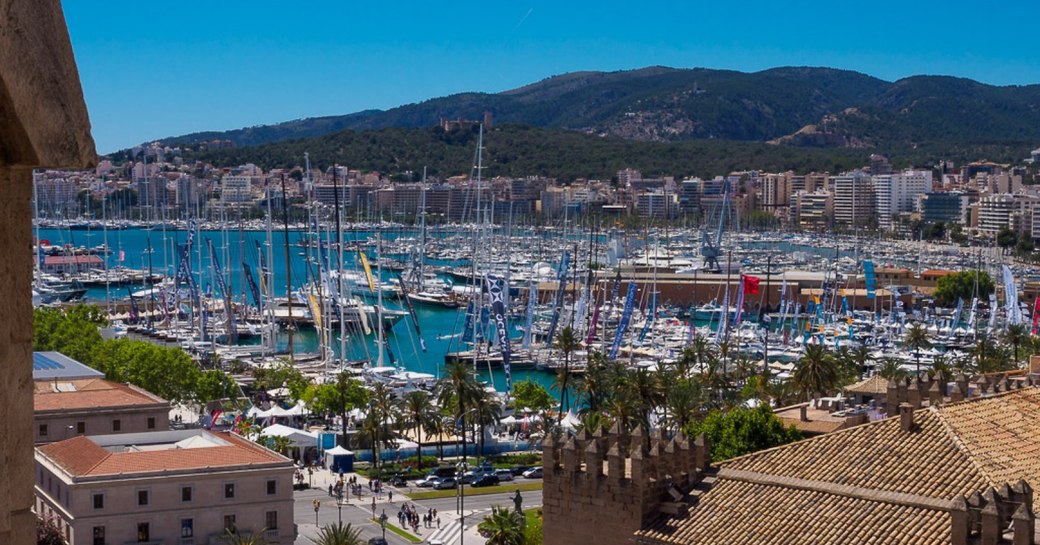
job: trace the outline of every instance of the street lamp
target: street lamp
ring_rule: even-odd
[[[314,499],[313,501],[312,499],[312,504],[315,514],[315,522],[316,528],[318,525],[318,515],[321,503],[319,499]]]
[[[460,539],[459,544],[463,545],[465,530],[464,496],[463,476],[467,468],[466,458],[464,452],[463,459],[456,464],[458,499],[457,505],[460,516]]]
[[[342,488],[338,491],[337,496],[338,520],[340,525],[342,525],[342,508],[343,492]]]
[[[385,536],[386,528],[388,517],[386,514],[384,509],[379,519],[382,531],[382,537],[385,542]]]

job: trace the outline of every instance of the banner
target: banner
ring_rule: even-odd
[[[370,288],[370,292],[375,293],[376,288],[370,265],[366,255],[363,251],[359,249],[358,254],[366,276],[367,282]]]
[[[1006,265],[1002,265],[1003,281],[1005,292],[1005,306],[1007,313],[1007,325],[1012,325],[1021,323],[1021,313],[1018,303],[1017,288],[1013,274],[1010,268]]]
[[[656,314],[656,297],[657,293],[656,291],[651,294],[651,299],[647,318],[638,338],[640,343],[643,343],[655,320]]]
[[[251,269],[247,262],[243,262],[242,264],[245,277],[247,283],[252,297],[258,311],[262,311],[262,302],[260,292]]]
[[[267,266],[265,254],[259,242],[260,241],[254,241],[259,257],[259,271],[260,280],[259,284],[261,291],[267,298],[271,297],[267,284],[267,278],[269,271]]]
[[[465,343],[474,341],[474,303],[471,299],[467,305],[462,337],[461,342]]]
[[[1031,334],[1035,336],[1037,333],[1038,324],[1038,320],[1040,320],[1040,313],[1037,312],[1040,311],[1040,297],[1037,297],[1034,302],[1034,307],[1032,313],[1032,327]]]
[[[755,295],[760,293],[759,286],[761,279],[758,277],[747,275],[741,275],[741,283],[743,287],[743,291],[748,294]]]
[[[630,321],[633,310],[636,291],[636,282],[630,282],[622,314],[608,358],[611,361],[616,360],[618,352],[622,342],[623,337]]]
[[[865,278],[866,295],[868,299],[874,299],[876,296],[876,278],[874,265],[871,260],[865,260],[863,263]]]
[[[735,314],[733,320],[733,325],[735,326],[739,325],[742,315],[744,303],[744,296],[746,291],[745,282],[747,277],[741,274],[737,294],[737,299],[735,307]]]
[[[968,327],[971,328],[975,326],[976,320],[976,314],[977,310],[978,298],[977,297],[973,297],[969,314],[968,323]]]
[[[989,295],[989,320],[988,327],[991,331],[995,327],[998,310],[998,306],[997,299],[995,292]]]
[[[567,273],[570,260],[570,251],[565,251],[559,265],[557,276],[557,280],[558,286],[556,296],[553,303],[553,311],[547,335],[546,345],[551,347],[557,327],[564,298],[566,286]]]
[[[315,328],[318,332],[319,337],[323,338],[324,333],[323,329],[321,309],[318,301],[314,294],[308,292],[307,297],[308,305],[313,319]],[[359,313],[364,312],[362,308],[358,308]]]
[[[506,396],[509,397],[512,388],[510,362],[510,343],[507,329],[506,298],[508,291],[505,281],[502,277],[487,275],[487,282],[488,291],[491,301],[491,310],[494,320],[502,359],[502,363],[506,381]]]
[[[595,304],[595,298],[593,301],[594,306],[593,313],[590,324],[586,339],[586,344],[591,344],[595,339],[598,323],[600,312],[600,306],[597,304]]]
[[[527,304],[526,319],[522,343],[522,349],[526,350],[530,347],[534,322],[535,312],[537,301],[537,287],[535,283],[532,283],[529,289],[528,306]]]
[[[139,310],[136,298],[134,296],[129,286],[128,285],[127,290],[129,295],[131,306],[129,315],[129,319],[130,323],[136,323],[139,319]]]
[[[224,301],[225,311],[227,315],[228,333],[232,344],[237,342],[237,328],[235,322],[233,309],[231,300],[219,261],[215,252],[211,239],[207,239],[207,244],[210,251],[213,269],[217,284],[220,294]]]

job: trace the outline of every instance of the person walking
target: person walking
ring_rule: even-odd
[[[389,490],[388,488],[388,502],[392,504],[393,502],[393,490]]]

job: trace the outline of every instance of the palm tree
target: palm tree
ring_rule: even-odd
[[[466,447],[466,415],[467,407],[471,407],[474,399],[481,389],[474,376],[473,372],[465,362],[455,361],[446,365],[438,386],[438,400],[440,406],[452,411],[455,423],[461,425],[461,436],[462,456],[465,457]]]
[[[385,445],[390,445],[392,440],[390,426],[391,422],[396,420],[398,406],[393,393],[388,386],[382,383],[376,383],[372,388],[368,414],[365,427],[372,440],[374,456],[373,460],[374,466],[379,466],[378,447]]]
[[[361,530],[353,528],[351,523],[344,525],[341,522],[334,525],[327,525],[322,528],[315,541],[315,545],[360,545],[363,543],[361,535]]]
[[[914,322],[907,331],[903,341],[903,347],[912,349],[916,360],[916,373],[920,375],[920,350],[929,346],[930,343],[927,331],[921,322]]]
[[[1007,328],[1003,336],[1006,343],[1012,345],[1013,349],[1013,358],[1016,363],[1019,361],[1019,346],[1028,342],[1029,338],[1029,331],[1025,324],[1010,324]]]
[[[669,385],[665,398],[664,405],[667,410],[668,416],[674,430],[679,432],[692,422],[702,410],[705,404],[706,398],[702,385],[696,381],[689,378],[681,377],[676,380],[668,380]]]
[[[877,371],[878,375],[887,380],[898,379],[904,379],[908,375],[907,371],[902,368],[899,361],[894,358],[885,358],[881,361],[881,365],[877,367]]]
[[[806,398],[812,396],[815,400],[822,394],[834,388],[839,381],[838,365],[834,357],[822,345],[815,344],[806,346],[805,354],[800,358],[792,376],[792,380]]]
[[[707,337],[697,334],[695,334],[689,348],[692,352],[695,361],[699,367],[701,373],[705,373],[705,367],[714,350]]]
[[[568,379],[570,372],[570,361],[571,353],[580,346],[579,340],[575,331],[569,326],[562,328],[555,341],[554,347],[562,352],[564,356],[564,364],[562,378],[560,381],[560,392],[561,396],[560,409],[557,420],[557,426],[560,425],[565,407],[569,410]]]
[[[431,422],[436,419],[436,409],[429,394],[421,390],[414,390],[405,394],[403,401],[403,408],[407,421],[415,432],[417,465],[418,470],[422,471],[422,437],[433,426]]]
[[[523,545],[526,521],[523,513],[503,507],[493,506],[492,513],[478,525],[478,533],[486,539],[488,545]]]
[[[479,431],[479,444],[478,455],[483,455],[485,443],[484,431],[487,426],[497,423],[502,409],[501,404],[493,394],[487,390],[482,389],[474,399],[473,420],[478,427]]]
[[[243,534],[239,533],[237,529],[233,530],[229,528],[224,533],[223,543],[227,545],[267,545],[268,541],[264,536],[266,529],[253,533]]]

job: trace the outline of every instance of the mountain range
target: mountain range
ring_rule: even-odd
[[[772,142],[800,146],[887,149],[911,148],[935,141],[983,144],[1010,143],[1040,143],[1040,85],[997,87],[966,79],[943,76],[912,76],[892,83],[856,72],[825,68],[785,67],[751,73],[723,70],[652,67],[615,72],[576,72],[555,76],[520,88],[498,93],[461,93],[385,110],[372,110],[220,132],[201,132],[161,140],[181,144],[224,138],[241,147],[323,135],[345,130],[430,127],[438,124],[441,118],[482,119],[490,111],[496,124],[518,124],[544,128],[554,128],[642,141],[675,141],[705,139]]]

